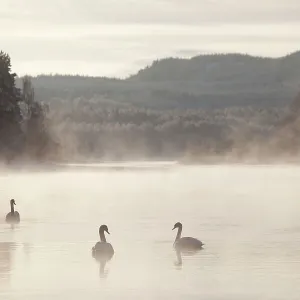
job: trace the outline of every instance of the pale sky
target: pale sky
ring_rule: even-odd
[[[14,72],[20,75],[29,74],[34,75],[42,73],[61,73],[124,77],[151,63],[154,59],[173,56],[178,57],[189,57],[204,53],[212,53],[239,52],[274,57],[283,55],[300,49],[300,0],[131,0],[53,0],[49,1],[39,0],[1,0],[0,11],[0,48],[11,55]]]

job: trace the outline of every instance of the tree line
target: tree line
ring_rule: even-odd
[[[179,159],[187,161],[196,161],[211,157],[245,159],[250,156],[264,159],[284,155],[296,155],[300,149],[299,130],[300,132],[299,109],[299,96],[293,103],[290,109],[288,105],[267,107],[247,106],[234,106],[205,109],[206,108],[186,108],[168,109],[160,105],[155,105],[151,108],[141,105],[144,99],[135,104],[135,101],[124,101],[119,98],[115,99],[111,93],[97,94],[93,88],[99,79],[94,79],[90,87],[88,78],[77,76],[78,85],[75,94],[70,86],[68,86],[69,78],[62,76],[54,76],[51,91],[54,91],[59,81],[58,89],[64,90],[64,94],[52,94],[45,100],[42,93],[37,93],[33,86],[33,79],[27,76],[17,79],[16,74],[12,72],[9,54],[0,51],[0,158],[8,162],[15,159],[52,160],[86,160],[169,159]],[[84,93],[78,87],[84,81]],[[40,80],[45,80],[49,83],[48,79],[41,76]],[[101,79],[102,84],[106,80],[111,83],[109,79]],[[129,90],[126,97],[130,97]]]
[[[22,158],[27,159],[42,160],[47,158],[57,145],[52,137],[48,126],[47,109],[42,103],[36,100],[30,77],[26,76],[22,79],[22,88],[16,88],[16,74],[12,72],[11,60],[9,55],[1,50],[0,55],[0,159],[4,161],[9,162],[13,160]]]
[[[123,105],[100,98],[94,97],[90,99],[76,98],[71,101],[66,101],[58,98],[50,107],[51,119],[56,121],[52,123],[57,136],[64,137],[59,141],[68,157],[87,158],[101,158],[111,160],[142,159],[180,159],[193,161],[215,156],[221,157],[228,156],[240,157],[252,153],[258,147],[262,149],[270,142],[275,133],[276,126],[284,116],[288,114],[288,108],[281,108],[259,109],[251,107],[233,107],[224,109],[208,110],[157,110],[137,107],[132,105]]]

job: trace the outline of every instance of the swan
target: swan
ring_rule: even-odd
[[[178,230],[174,244],[174,248],[177,250],[189,251],[193,251],[200,250],[203,246],[204,245],[200,240],[190,237],[181,237],[182,229],[182,224],[179,222],[177,222],[172,230],[178,228]]]
[[[114,254],[114,250],[111,244],[106,242],[106,240],[104,232],[106,232],[109,234],[108,228],[107,225],[101,225],[99,229],[100,241],[99,243],[98,241],[92,249],[92,256],[97,259],[103,261],[108,261],[112,258]]]
[[[20,221],[20,216],[18,212],[14,210],[14,205],[16,205],[15,201],[16,200],[12,199],[10,201],[11,210],[6,216],[6,222],[12,224],[21,222]]]

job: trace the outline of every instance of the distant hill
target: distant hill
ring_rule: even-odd
[[[263,85],[276,82],[281,82],[287,80],[291,80],[296,77],[300,79],[300,51],[281,58],[271,58],[255,57],[248,55],[239,54],[201,55],[189,59],[169,58],[155,61],[151,66],[141,70],[135,75],[130,77],[131,80],[144,81],[184,81],[209,83],[214,82],[233,82],[247,85],[250,81],[254,83],[259,83]]]
[[[265,108],[277,106],[285,106],[290,104],[300,90],[300,52],[296,52],[280,58],[263,58],[240,54],[202,55],[194,57],[190,59],[170,58],[155,61],[152,65],[141,70],[136,74],[124,80],[98,77],[66,76],[58,75],[49,76],[43,75],[33,78],[37,98],[46,102],[53,104],[58,101],[72,101],[79,98],[84,101],[84,99],[98,101],[107,105],[131,105],[148,108],[161,109],[198,109],[223,108],[237,106],[249,106]]]

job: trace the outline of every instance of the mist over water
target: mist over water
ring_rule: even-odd
[[[299,299],[300,293],[300,168],[295,166],[180,166],[175,164],[161,165],[142,164],[142,168],[122,164],[122,168],[113,167],[74,165],[56,171],[0,172],[0,211],[1,215],[0,230],[0,298],[9,300],[22,299],[55,299],[59,300],[74,299],[215,299]],[[183,236],[196,237],[205,243],[205,248],[194,256],[182,256],[182,265],[178,264],[178,258],[172,247],[176,232],[171,230],[177,221],[183,222]],[[107,239],[115,248],[115,255],[101,271],[99,264],[91,257],[91,249],[98,240],[98,229],[101,224],[107,224],[110,232]],[[22,223],[12,228],[4,222],[11,198],[15,198]]]

